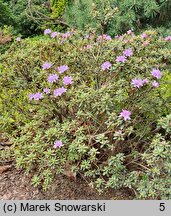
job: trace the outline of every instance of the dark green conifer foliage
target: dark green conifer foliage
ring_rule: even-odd
[[[155,28],[158,27],[165,27],[167,28],[171,26],[171,0],[121,0],[123,1],[117,0],[89,0],[85,1],[81,0],[73,0],[68,6],[65,14],[65,18],[69,24],[83,30],[88,27],[95,28],[97,32],[101,31],[109,34],[114,35],[122,33],[129,29],[133,29],[137,31],[142,31],[140,30],[150,26]]]
[[[0,27],[4,26],[5,25],[10,25],[14,22],[14,18],[12,12],[8,6],[1,0],[0,1]]]

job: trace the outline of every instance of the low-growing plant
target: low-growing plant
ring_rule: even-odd
[[[164,89],[171,84],[166,81],[169,73],[171,51],[167,48],[170,38],[159,38],[156,32],[152,31],[145,32],[141,35],[136,36],[130,31],[113,39],[107,35],[96,36],[93,32],[86,36],[73,31],[65,33],[52,32],[48,28],[45,32],[46,36],[36,40],[30,39],[16,42],[1,59],[2,61],[0,82],[2,86],[1,90],[0,109],[2,114],[1,121],[3,130],[8,133],[13,144],[13,149],[17,167],[25,169],[27,173],[33,173],[32,183],[36,186],[43,185],[44,190],[48,188],[56,175],[62,173],[73,177],[82,176],[89,182],[90,186],[96,188],[101,194],[106,189],[127,187],[131,189],[137,198],[145,199],[164,198],[170,198],[170,138],[170,131],[163,121],[169,118],[170,110],[170,101],[163,94]]]

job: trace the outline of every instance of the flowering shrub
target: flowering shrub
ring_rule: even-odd
[[[58,33],[56,37],[51,37],[50,33],[36,41],[30,39],[21,41],[20,44],[14,44],[6,54],[1,57],[2,61],[0,82],[2,87],[1,94],[0,109],[3,114],[2,119],[3,129],[7,131],[13,143],[13,149],[17,167],[23,168],[28,172],[34,172],[32,182],[36,186],[42,184],[44,189],[48,188],[54,177],[59,173],[64,173],[68,169],[73,176],[84,176],[91,186],[102,192],[106,189],[113,188],[129,187],[138,198],[170,198],[170,191],[169,187],[170,181],[170,132],[165,133],[166,128],[161,123],[170,113],[170,101],[165,95],[166,86],[170,85],[168,81],[171,51],[167,49],[168,43],[164,38],[158,38],[156,32],[148,31],[143,35],[136,36],[130,31],[125,34],[114,39],[107,40],[103,36],[99,41],[99,37],[94,34],[84,36],[76,32]]]

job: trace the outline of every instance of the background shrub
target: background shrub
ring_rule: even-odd
[[[136,1],[128,0],[105,0],[107,1],[99,0],[90,0],[86,1],[80,0],[70,1],[64,16],[67,21],[70,25],[85,31],[86,27],[90,27],[95,29],[100,33],[106,33],[112,36],[119,34],[121,34],[130,29],[132,29],[137,32],[139,32],[143,29],[151,28],[164,27],[166,31],[170,27],[170,18],[171,2],[166,0],[162,1],[148,0],[148,2],[141,0],[134,0]]]
[[[24,37],[35,36],[41,33],[42,31],[42,24],[44,24],[44,20],[38,19],[34,19],[38,17],[37,13],[39,13],[39,19],[40,17],[40,13],[44,15],[45,16],[49,16],[50,18],[50,14],[48,6],[46,5],[47,1],[45,0],[38,0],[30,1],[31,5],[28,4],[30,3],[26,0],[19,0],[13,1],[5,0],[1,0],[0,3],[0,14],[0,27],[2,27],[5,25],[9,25],[13,27],[13,32],[15,35],[20,34]],[[31,9],[31,14],[30,12]]]

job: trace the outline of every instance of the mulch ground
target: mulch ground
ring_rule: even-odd
[[[36,199],[41,200],[45,199],[48,200],[75,200],[73,199],[80,200],[110,200],[108,199],[117,200],[128,200],[133,198],[130,192],[126,189],[116,191],[112,190],[102,195],[100,195],[95,191],[90,188],[83,179],[78,179],[75,181],[70,180],[66,176],[60,175],[56,178],[51,186],[48,191],[44,192],[42,189],[33,187],[31,184],[31,177],[25,175],[23,171],[17,170],[13,167],[12,167],[0,174],[0,200],[32,200]]]
[[[75,200],[73,199],[80,200],[129,200],[133,199],[133,195],[131,193],[128,189],[116,190],[111,190],[101,195],[100,195],[94,190],[89,187],[85,180],[80,177],[76,178],[76,180],[73,180],[64,175],[58,175],[54,180],[50,188],[45,192],[40,187],[36,188],[31,185],[31,175],[25,175],[23,170],[17,170],[15,167],[15,163],[12,161],[8,163],[3,163],[3,161],[0,161],[0,200],[36,200],[34,199],[41,200]],[[5,147],[4,142],[2,144],[2,139],[0,139],[1,145],[0,151]]]

